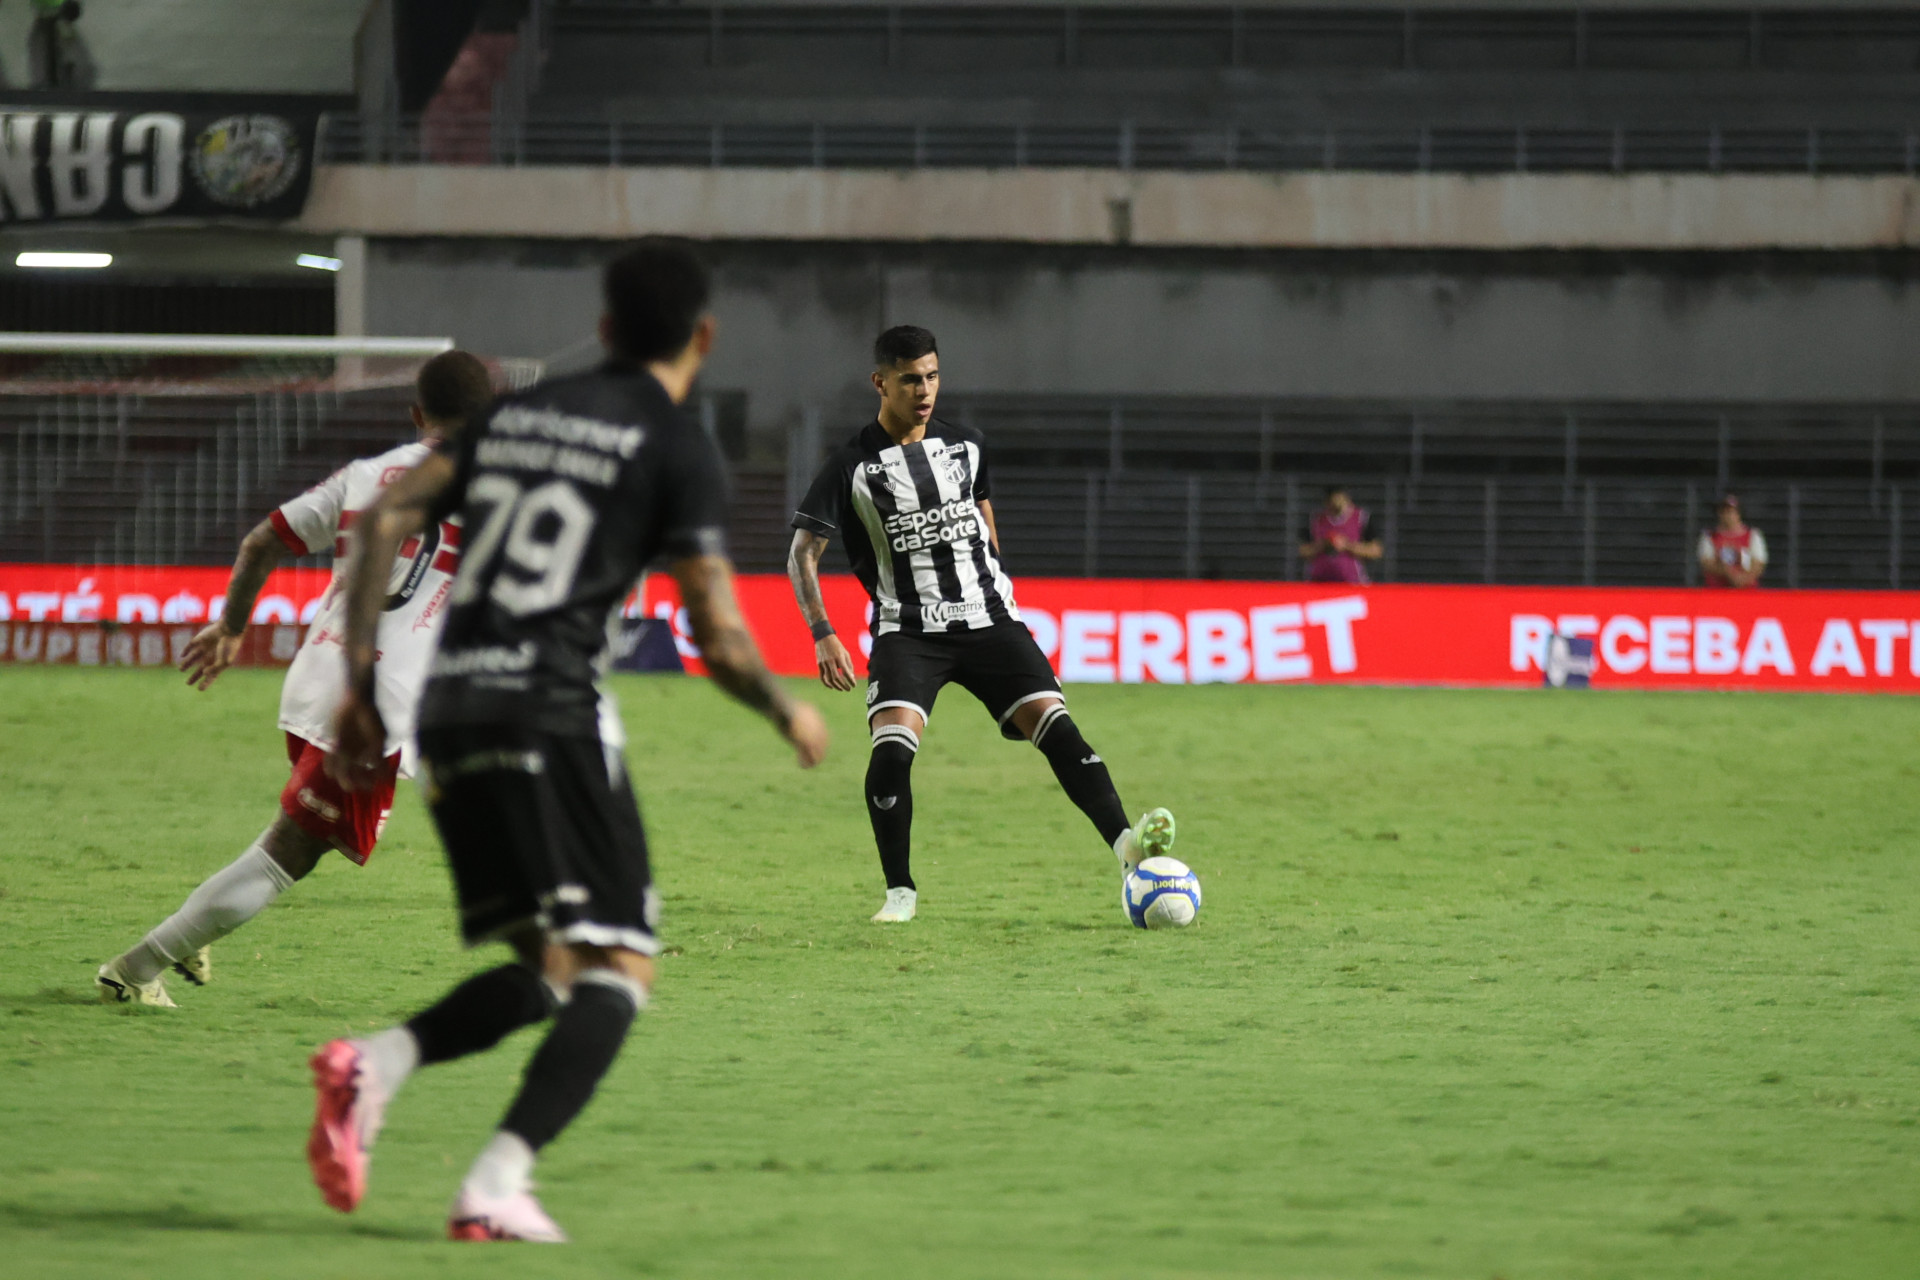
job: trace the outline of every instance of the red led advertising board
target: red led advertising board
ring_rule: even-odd
[[[1920,593],[1473,586],[1349,586],[1177,580],[1025,579],[1015,582],[1021,614],[1066,682],[1229,682],[1537,686],[1549,634],[1593,637],[1596,651],[1595,687],[1773,689],[1848,692],[1920,692]],[[81,650],[108,664],[131,646],[78,639],[102,622],[177,630],[217,613],[227,574],[223,568],[0,566],[0,661],[83,661]],[[744,575],[739,582],[741,604],[775,671],[812,675],[814,650],[782,575]],[[329,580],[324,570],[284,570],[271,577],[253,612],[268,634],[311,620]],[[851,577],[831,576],[823,583],[830,614],[864,671],[866,597]],[[655,574],[626,611],[671,619],[689,670],[700,669],[669,577]],[[252,646],[261,662],[284,661],[282,640]],[[55,630],[72,630],[70,640],[52,640]]]

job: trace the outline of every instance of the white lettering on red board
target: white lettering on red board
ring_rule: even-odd
[[[1246,609],[1195,609],[1182,615],[1160,610],[1062,610],[1057,620],[1047,611],[1024,607],[1020,614],[1042,649],[1054,661],[1063,682],[1189,684],[1293,681],[1313,678],[1316,659],[1309,650],[1309,639],[1316,631],[1325,651],[1327,670],[1335,675],[1356,672],[1360,665],[1357,626],[1369,616],[1366,597],[1354,595]]]
[[[1594,636],[1601,670],[1618,674],[1703,675],[1797,675],[1797,662],[1779,618],[1756,618],[1748,627],[1724,617],[1612,615],[1603,621],[1591,615],[1512,614],[1510,618],[1509,668],[1516,673],[1541,670],[1548,636]],[[1809,675],[1820,679],[1837,676],[1890,678],[1896,674],[1900,644],[1907,645],[1907,674],[1920,677],[1920,620],[1826,618],[1808,664]]]

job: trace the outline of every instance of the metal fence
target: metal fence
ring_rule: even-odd
[[[1772,585],[1869,589],[1914,585],[1920,578],[1920,532],[1906,516],[1906,494],[1920,484],[1920,408],[1910,405],[1529,403],[995,395],[955,396],[942,414],[984,429],[995,448],[995,502],[1015,572],[1070,576],[1158,576],[1231,579],[1298,578],[1300,534],[1328,484],[1341,483],[1371,512],[1386,553],[1375,575],[1386,581],[1687,586],[1698,579],[1696,543],[1720,491],[1737,485],[1748,517],[1770,540]],[[790,435],[785,507],[749,517],[770,523],[790,510],[822,453],[820,414],[809,413]]]
[[[994,502],[1017,574],[1267,579],[1299,577],[1299,537],[1326,484],[1337,479],[1371,512],[1386,553],[1377,575],[1384,581],[1682,585],[1697,581],[1696,541],[1725,477],[1738,484],[1748,518],[1771,542],[1771,585],[1895,589],[1920,581],[1920,520],[1909,519],[1909,494],[1920,486],[1920,408],[1731,407],[1710,418],[1712,431],[1670,406],[1576,406],[1586,433],[1562,432],[1561,445],[1584,441],[1584,452],[1553,455],[1548,406],[1266,405],[1161,401],[1079,413],[1062,398],[1025,405],[978,396],[954,407],[985,422],[996,447]],[[379,452],[409,437],[404,390],[379,393],[304,392],[222,396],[0,395],[0,561],[225,564],[243,533],[274,506],[351,458]],[[750,472],[739,478],[735,544],[748,568],[777,569],[787,541],[786,518],[822,454],[821,416],[813,413],[791,434],[787,472]],[[704,391],[690,411],[715,436],[726,437],[739,393]],[[1338,448],[1352,453],[1336,470],[1312,459]],[[1063,444],[1077,461],[1046,463],[1046,449]]]
[[[589,119],[525,119],[500,111],[493,116],[425,121],[415,117],[377,119],[342,113],[326,117],[320,158],[329,163],[830,168],[1020,168],[1085,167],[1133,170],[1488,172],[1914,173],[1920,161],[1920,128],[1601,128],[1428,126],[1308,129],[1233,125],[1015,124],[680,123]]]
[[[1411,484],[1403,477],[1375,475],[1340,480],[1370,513],[1385,554],[1374,575],[1385,582],[1625,585],[1698,585],[1697,540],[1714,518],[1712,485],[1668,479],[1583,481],[1571,489],[1552,481],[1457,477]],[[1329,477],[1291,472],[1234,476],[1215,473],[1145,474],[1006,468],[996,471],[994,503],[1013,572],[1039,575],[1297,580],[1302,576],[1299,542]],[[1769,541],[1768,586],[1865,589],[1913,587],[1920,582],[1920,528],[1906,514],[1903,488],[1888,485],[1875,492],[1852,484],[1784,482],[1742,486],[1744,515]]]

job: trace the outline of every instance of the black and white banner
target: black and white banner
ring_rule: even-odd
[[[301,213],[311,184],[319,109],[289,109],[285,100],[235,98],[216,102],[197,94],[190,102],[170,104],[163,98],[135,103],[29,104],[0,98],[0,227],[78,221],[121,222],[154,219],[287,219]]]

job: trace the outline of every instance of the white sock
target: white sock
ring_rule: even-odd
[[[499,1130],[476,1159],[465,1180],[465,1185],[490,1198],[505,1198],[528,1190],[535,1154],[525,1140],[511,1132]]]
[[[1124,873],[1129,867],[1128,854],[1131,850],[1133,839],[1133,832],[1129,829],[1116,838],[1112,846],[1113,851],[1121,866]]]
[[[167,966],[233,931],[262,910],[295,882],[272,858],[258,840],[236,860],[207,879],[191,893],[181,908],[151,931],[144,940],[121,958],[128,974],[136,982],[149,982]]]
[[[413,1033],[404,1025],[390,1028],[353,1042],[361,1055],[363,1064],[383,1091],[391,1096],[419,1065],[419,1044]]]

